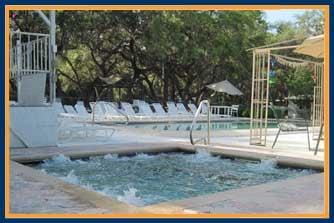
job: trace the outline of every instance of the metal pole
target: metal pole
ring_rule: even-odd
[[[50,27],[51,25],[50,21],[44,13],[40,10],[36,10],[36,11],[46,24]]]
[[[250,123],[250,145],[252,145],[253,129],[253,110],[254,108],[253,103],[254,97],[253,99],[254,91],[254,86],[255,70],[255,52],[253,49],[253,59],[252,76],[252,82],[251,99],[251,106]]]
[[[19,38],[16,43],[17,54],[16,57],[17,55],[16,61],[17,59],[17,71],[16,75],[17,83],[17,101],[18,103],[22,103],[21,98],[21,73],[22,65],[21,60],[22,56],[21,45],[21,37],[19,33]]]
[[[52,104],[55,102],[56,96],[56,79],[57,81],[56,72],[56,54],[57,50],[56,39],[56,15],[54,10],[50,11],[50,35],[51,51],[52,49],[51,56],[51,66],[50,85],[50,104]]]
[[[208,111],[208,115],[207,120],[208,118],[207,123],[207,144],[210,145],[210,131],[211,123],[210,125],[211,119],[210,121],[211,117],[210,118],[211,114],[211,111],[210,104],[207,100]]]
[[[269,92],[270,84],[269,86],[270,74],[270,51],[268,51],[268,55],[266,56],[268,56],[267,67],[268,65],[267,70],[267,75],[266,79],[267,79],[266,93],[266,97],[265,114],[265,133],[264,146],[266,146],[267,131],[268,113],[268,108],[269,96]]]

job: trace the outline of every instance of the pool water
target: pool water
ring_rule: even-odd
[[[307,175],[316,172],[313,170],[303,169],[277,168],[275,160],[264,160],[260,162],[252,162],[244,160],[238,160],[224,159],[212,156],[208,153],[204,152],[199,152],[195,154],[173,153],[163,153],[155,155],[140,154],[135,156],[127,156],[119,157],[116,155],[109,155],[97,157],[92,157],[86,160],[72,160],[62,155],[57,156],[53,158],[35,166],[35,168],[42,170],[49,174],[60,178],[68,182],[82,186],[127,203],[139,206],[143,206],[166,201],[181,199],[238,188],[284,179]]]
[[[140,129],[164,130],[171,131],[189,131],[191,127],[191,123],[187,122],[189,123],[167,123],[145,124],[135,124],[127,125],[130,127]],[[235,122],[229,121],[231,122],[211,122],[211,127],[210,129],[214,131],[221,130],[245,129],[250,129],[250,123],[248,122]],[[196,131],[203,131],[207,130],[207,123],[196,123],[194,127],[195,132]],[[268,123],[268,128],[277,128],[277,124],[275,123]]]

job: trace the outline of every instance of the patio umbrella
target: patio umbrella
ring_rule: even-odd
[[[242,95],[244,94],[227,80],[225,80],[220,82],[211,84],[206,86],[207,87],[215,91],[220,92],[226,93],[230,95]]]
[[[307,38],[301,45],[294,50],[295,53],[297,53],[311,56],[317,58],[323,58],[324,56],[324,36],[323,34],[321,35],[315,36]]]

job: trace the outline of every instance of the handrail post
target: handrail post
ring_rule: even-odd
[[[190,131],[190,141],[192,145],[195,145],[195,143],[204,139],[205,144],[210,144],[210,131],[211,123],[211,109],[210,104],[208,100],[204,100],[202,101],[201,101],[195,114],[192,123]],[[198,140],[194,141],[192,136],[193,130],[197,120],[197,118],[200,114],[203,106],[205,103],[207,106],[207,138],[202,138]]]
[[[211,123],[210,125],[211,119],[211,110],[209,102],[207,102],[208,109],[207,112],[208,110],[207,121],[207,144],[210,145],[210,131]]]

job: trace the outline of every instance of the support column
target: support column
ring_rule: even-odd
[[[50,104],[52,104],[55,102],[56,98],[56,83],[57,79],[56,70],[56,54],[57,50],[56,39],[56,18],[55,11],[50,11],[50,33],[51,53],[51,64],[50,83]]]

